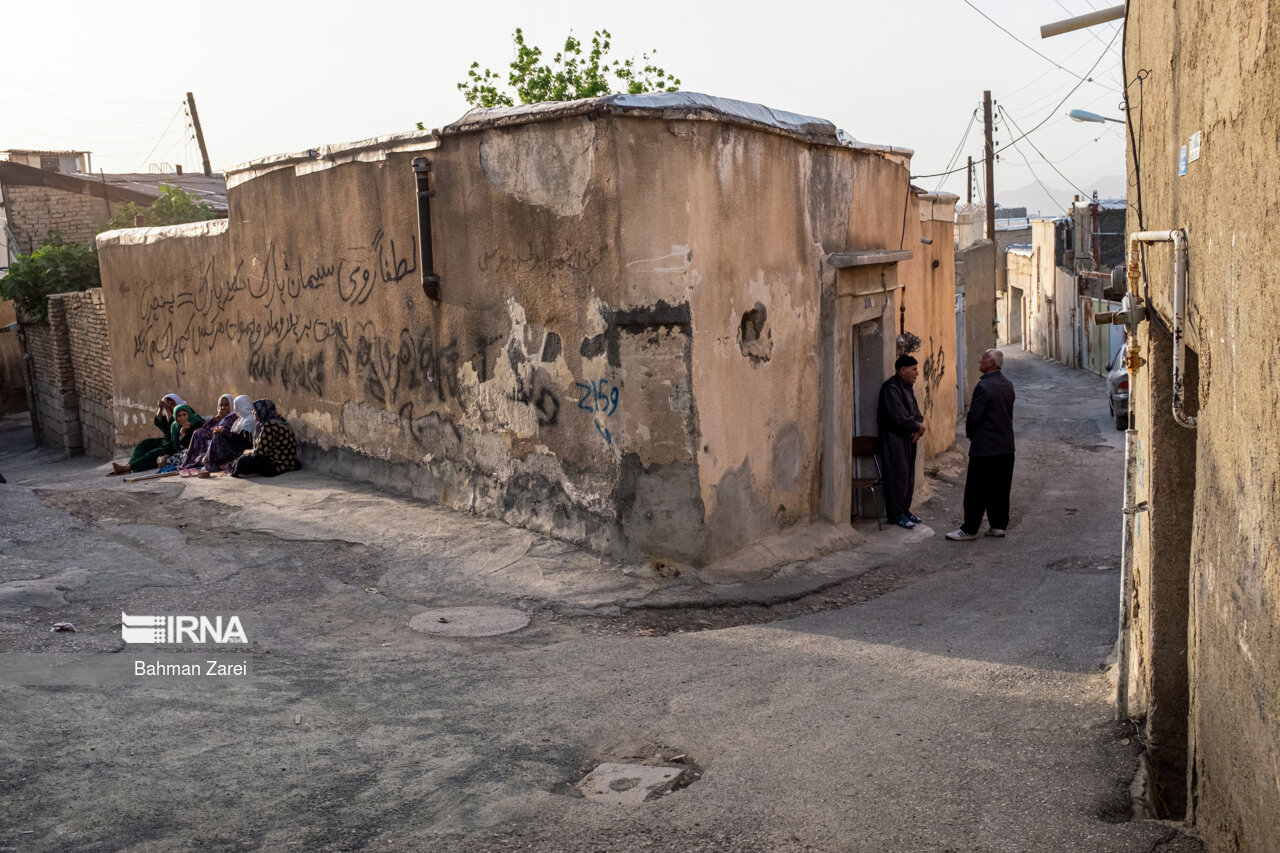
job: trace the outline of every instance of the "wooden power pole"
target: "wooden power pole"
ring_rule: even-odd
[[[211,166],[193,94],[187,91],[186,95],[190,116],[202,157],[204,174],[207,178],[212,175]],[[990,111],[988,102],[987,116],[988,120],[988,146],[990,139]]]
[[[994,154],[991,92],[987,89],[984,93],[983,106],[984,114],[985,158],[986,170],[985,174],[986,196],[986,223],[987,237],[994,242],[996,238],[995,231],[994,167]]]
[[[968,156],[967,179],[967,204],[972,205],[973,187],[973,160],[972,156]]]

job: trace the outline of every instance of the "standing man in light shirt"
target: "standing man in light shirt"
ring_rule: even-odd
[[[964,522],[960,529],[945,535],[951,541],[969,541],[976,538],[985,513],[988,523],[987,536],[1004,537],[1009,523],[1010,496],[1015,454],[1013,411],[1016,394],[1013,385],[1002,373],[1003,355],[999,350],[991,349],[983,353],[979,365],[982,375],[974,391],[966,420],[966,434],[970,441],[969,459],[964,496]]]

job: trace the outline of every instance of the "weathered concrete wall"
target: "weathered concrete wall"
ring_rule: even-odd
[[[945,451],[954,445],[957,407],[955,316],[955,252],[952,238],[956,196],[952,195],[917,194],[908,217],[905,244],[913,249],[914,256],[898,265],[899,280],[902,284],[905,329],[921,338],[921,349],[913,355],[920,361],[919,378],[914,388],[927,429],[923,442],[921,461]],[[930,244],[923,243],[921,238],[932,239]]]
[[[998,330],[997,337],[1000,345],[1017,343],[1024,349],[1031,349],[1031,336],[1024,327],[1024,307],[1026,295],[1032,292],[1033,274],[1033,255],[1020,249],[1012,249],[1005,252],[1004,257],[1007,291],[997,294],[997,316]],[[1030,328],[1030,317],[1027,324]]]
[[[1142,458],[1152,490],[1194,489],[1190,511],[1177,518],[1153,517],[1143,531],[1146,549],[1135,568],[1148,603],[1137,630],[1158,634],[1161,619],[1176,620],[1180,608],[1189,609],[1186,647],[1189,720],[1188,756],[1189,814],[1211,850],[1280,851],[1280,636],[1276,615],[1280,610],[1280,434],[1270,427],[1280,406],[1280,379],[1276,372],[1276,337],[1280,320],[1280,288],[1275,287],[1275,247],[1280,236],[1280,177],[1275,168],[1280,107],[1273,95],[1280,83],[1280,28],[1268,25],[1275,3],[1246,0],[1226,6],[1193,0],[1172,5],[1144,0],[1130,7],[1127,67],[1151,69],[1144,83],[1141,121],[1134,126],[1140,160],[1130,148],[1130,172],[1141,180],[1143,216],[1130,206],[1128,230],[1186,228],[1189,249],[1188,340],[1198,371],[1194,454],[1179,452],[1168,434],[1183,429],[1162,419],[1142,422],[1148,445]],[[1171,249],[1160,245],[1147,250],[1148,281],[1141,291],[1167,327],[1172,319]],[[1169,387],[1168,365],[1149,333],[1143,340],[1145,365],[1133,404],[1141,411],[1162,404],[1151,388]],[[1158,544],[1189,529],[1189,603],[1181,603],[1177,567],[1159,564]],[[1177,676],[1174,649],[1167,660],[1134,671],[1146,694],[1158,697]],[[1179,148],[1200,131],[1202,155],[1178,176]],[[1175,728],[1156,730],[1170,749]],[[1172,584],[1159,584],[1158,573],[1169,572]]]
[[[603,116],[570,112],[531,120],[447,127],[438,142],[426,133],[331,164],[295,160],[259,163],[231,177],[228,222],[104,235],[99,241],[112,339],[119,440],[128,445],[147,434],[154,399],[174,388],[202,409],[227,390],[274,399],[308,444],[307,462],[391,484],[456,508],[487,513],[611,553],[705,563],[819,513],[821,268],[824,255],[844,249],[851,232],[883,246],[900,238],[905,164],[877,152],[815,145],[797,136],[724,122],[631,115]],[[442,281],[439,304],[422,294],[412,157],[432,160],[434,267]]]
[[[964,315],[966,364],[962,367],[966,377],[964,402],[966,409],[972,397],[972,391],[981,375],[978,366],[982,353],[996,345],[995,299],[995,272],[997,257],[994,242],[983,240],[956,254],[956,289],[964,294]]]

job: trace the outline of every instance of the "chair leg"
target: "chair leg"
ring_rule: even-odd
[[[884,507],[882,501],[878,500],[876,494],[875,486],[873,485],[870,490],[872,491],[873,503],[878,509],[877,518],[878,530],[882,530],[882,524],[885,514]]]

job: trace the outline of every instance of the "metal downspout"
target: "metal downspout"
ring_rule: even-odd
[[[1172,369],[1173,373],[1172,404],[1174,420],[1181,426],[1194,430],[1197,426],[1197,418],[1186,414],[1184,410],[1184,385],[1183,368],[1185,356],[1186,285],[1187,257],[1188,253],[1185,232],[1179,229],[1171,232],[1175,252],[1174,257],[1174,308]]]
[[[1130,332],[1126,358],[1131,394],[1136,382],[1136,373],[1142,363],[1136,337],[1138,324],[1146,318],[1146,310],[1134,300],[1142,281],[1139,245],[1145,243],[1170,242],[1174,244],[1174,308],[1172,374],[1172,406],[1175,422],[1186,428],[1196,428],[1198,419],[1184,413],[1184,380],[1187,246],[1185,230],[1176,229],[1165,231],[1142,231],[1130,235],[1128,257],[1128,290],[1122,312],[1096,315],[1095,323],[1124,323]],[[1116,707],[1117,719],[1123,720],[1129,716],[1128,689],[1128,637],[1131,621],[1133,562],[1135,546],[1135,515],[1149,508],[1147,503],[1137,504],[1137,431],[1134,427],[1134,413],[1131,405],[1125,440],[1125,456],[1119,632],[1117,643],[1117,670]]]

